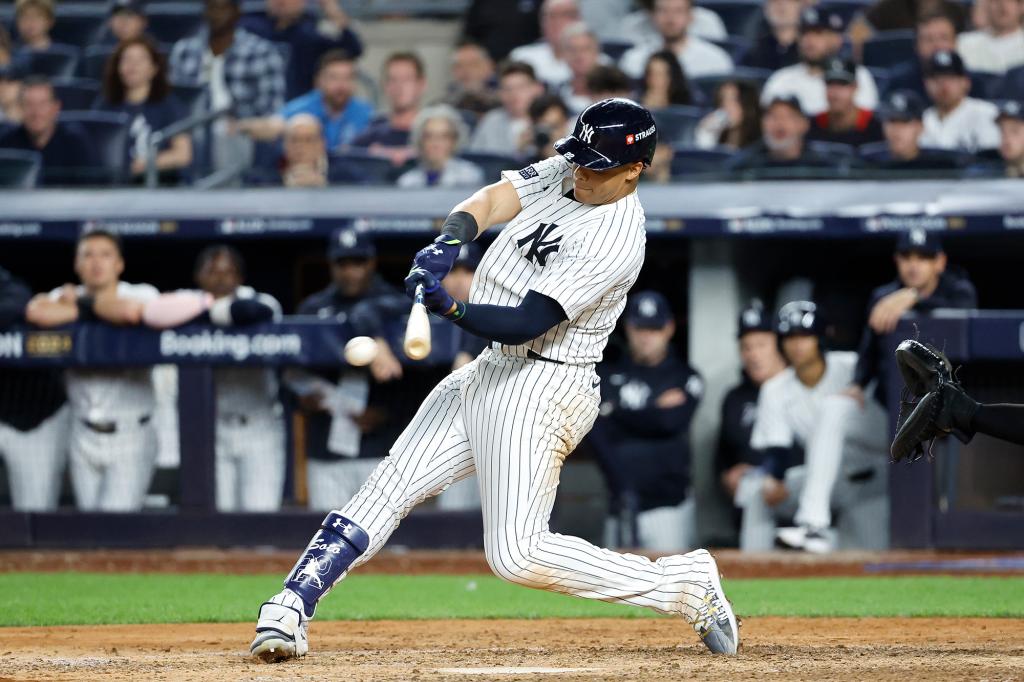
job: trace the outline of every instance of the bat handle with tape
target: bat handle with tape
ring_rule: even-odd
[[[414,301],[407,325],[403,347],[405,353],[410,359],[421,360],[428,356],[431,350],[431,334],[428,314],[423,302],[424,293],[422,283],[416,286]]]

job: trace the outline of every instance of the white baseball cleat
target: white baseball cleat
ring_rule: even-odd
[[[308,651],[308,636],[307,631],[309,619],[305,615],[303,602],[297,595],[286,589],[261,605],[256,630],[256,636],[250,648],[251,655],[266,663],[274,663],[289,659],[303,657]]]
[[[708,553],[710,564],[708,578],[704,586],[706,591],[698,610],[697,618],[692,622],[692,626],[708,649],[717,654],[736,655],[739,645],[739,627],[731,605],[726,597],[721,584],[720,576],[715,559]]]
[[[805,551],[814,554],[824,554],[831,553],[836,548],[833,530],[825,528],[821,529],[804,526],[780,527],[776,533],[777,544],[784,549],[792,549]]]

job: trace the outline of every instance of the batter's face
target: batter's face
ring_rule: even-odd
[[[783,353],[787,361],[797,370],[803,369],[820,359],[820,349],[817,337],[810,334],[798,334],[785,337],[782,342]]]
[[[775,333],[767,331],[751,331],[742,336],[739,343],[741,361],[744,371],[755,385],[760,385],[785,368],[785,362],[778,350],[777,338]]]
[[[919,289],[926,289],[933,288],[937,283],[940,276],[945,269],[947,261],[944,253],[940,253],[933,256],[926,254],[922,254],[911,251],[903,254],[896,254],[895,259],[900,281],[904,286]]]
[[[635,190],[638,179],[643,169],[643,162],[637,162],[602,171],[593,170],[577,165],[573,171],[574,193],[576,200],[582,203],[593,205],[599,205],[613,203],[626,196]]]
[[[211,294],[217,298],[229,297],[242,283],[242,277],[234,263],[229,257],[221,254],[206,261],[197,274],[197,282],[201,289]]]
[[[101,290],[116,285],[124,269],[124,262],[116,243],[103,236],[98,236],[90,238],[85,238],[79,244],[76,251],[75,266],[75,271],[81,282],[91,291]]]
[[[669,344],[675,332],[675,322],[669,322],[664,327],[651,329],[652,328],[639,327],[629,323],[625,324],[625,330],[629,347],[630,353],[634,361],[640,364],[651,365],[660,363],[665,357],[668,351]]]
[[[362,296],[368,289],[376,268],[376,259],[350,258],[341,258],[331,263],[331,272],[332,280],[343,296],[352,298]]]

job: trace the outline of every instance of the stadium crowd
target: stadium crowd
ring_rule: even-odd
[[[471,1],[445,74],[430,74],[414,50],[387,54],[378,78],[360,67],[364,46],[355,24],[338,0],[266,0],[265,7],[235,0],[206,0],[194,6],[114,0],[92,28],[60,13],[55,0],[16,0],[9,31],[0,22],[0,150],[4,181],[15,186],[142,183],[146,176],[163,184],[194,183],[215,172],[222,183],[314,187],[336,184],[395,183],[403,187],[479,185],[502,170],[544,156],[585,106],[608,95],[636,98],[657,113],[660,152],[645,179],[660,182],[705,176],[753,179],[896,175],[1019,176],[1024,168],[1024,1],[980,0],[970,8],[953,1],[767,0],[763,3],[678,0],[549,0],[511,3]],[[444,86],[444,97],[427,102],[428,79]]]

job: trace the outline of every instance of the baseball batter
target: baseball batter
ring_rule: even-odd
[[[548,525],[562,464],[592,426],[601,400],[595,367],[643,263],[645,245],[644,214],[635,190],[641,171],[652,160],[657,132],[651,113],[629,100],[608,98],[584,110],[571,135],[555,143],[559,155],[504,175],[455,207],[434,243],[417,253],[406,284],[410,292],[422,284],[428,309],[493,342],[491,347],[436,386],[383,461],[347,506],[328,515],[286,580],[284,589],[261,606],[251,653],[266,662],[302,656],[308,651],[307,626],[318,602],[347,571],[373,556],[414,506],[476,471],[480,485],[486,559],[495,574],[513,583],[605,601],[639,605],[684,617],[714,653],[735,654],[739,641],[736,620],[723,592],[714,558],[704,550],[652,560],[596,547],[581,539],[551,532]],[[481,229],[508,223],[487,251],[476,274],[469,302],[453,300],[440,284],[463,244],[475,238]]]

